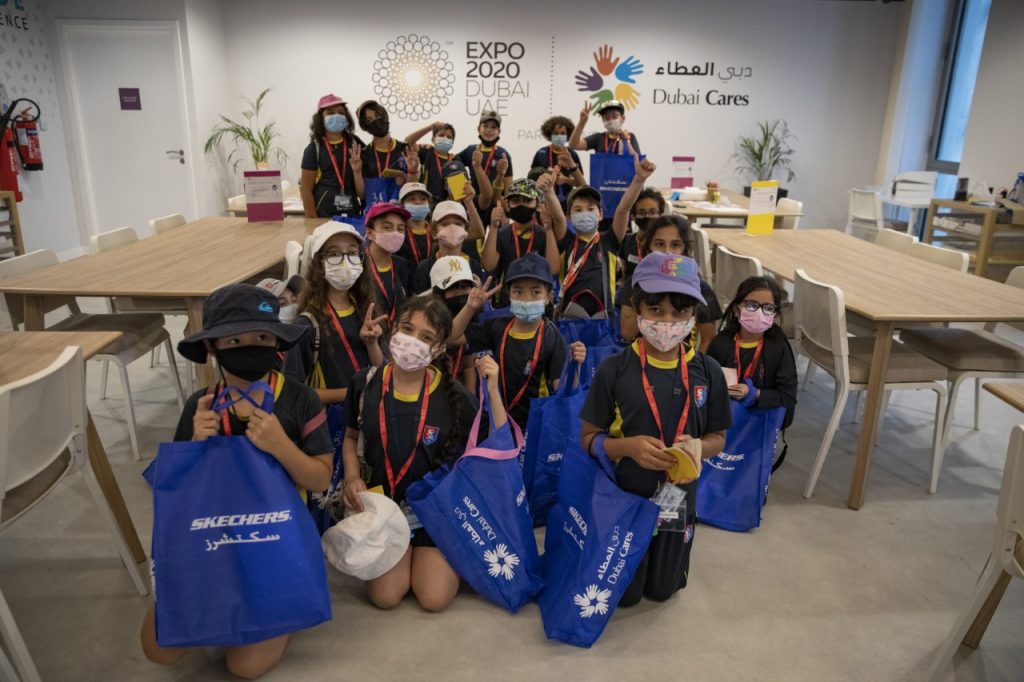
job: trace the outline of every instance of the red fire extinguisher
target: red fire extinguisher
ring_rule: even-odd
[[[32,171],[43,170],[43,164],[39,139],[39,132],[37,123],[38,115],[38,110],[35,118],[27,119],[23,113],[21,118],[14,121],[13,125],[17,140],[18,151],[24,169]]]
[[[18,184],[19,162],[15,137],[10,127],[4,126],[0,151],[0,190],[14,192],[16,202],[22,201],[23,197]]]
[[[13,101],[0,115],[0,130],[2,130],[2,141],[0,141],[0,189],[15,192],[16,201],[21,201],[23,196],[19,189],[17,176],[21,170],[42,170],[43,165],[38,135],[39,131],[36,125],[41,111],[35,102],[26,98],[20,98]],[[22,113],[16,119],[15,112],[21,102],[31,106],[23,108]],[[34,116],[28,113],[35,109]]]

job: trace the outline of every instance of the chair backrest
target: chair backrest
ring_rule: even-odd
[[[287,241],[285,248],[285,279],[289,280],[293,275],[300,274],[301,268],[301,263],[304,251],[303,245],[296,241]]]
[[[907,251],[907,255],[955,270],[966,272],[969,264],[969,257],[966,252],[954,250],[923,243],[912,243]]]
[[[802,213],[803,207],[803,202],[798,201],[784,197],[777,200],[777,209],[791,211],[798,213]],[[779,219],[779,225],[781,229],[798,229],[800,220],[799,216],[783,217]]]
[[[72,459],[68,470],[72,471],[83,461],[86,445],[85,369],[81,347],[74,346],[65,349],[50,366],[28,377],[0,387],[0,496],[35,477],[61,456],[66,449],[70,449]],[[53,485],[39,491],[37,499],[42,497]],[[12,522],[12,518],[0,520],[0,527]],[[31,503],[21,508],[27,509]]]
[[[228,211],[245,211],[247,207],[244,193],[239,195],[233,196],[228,198]]]
[[[712,272],[710,256],[711,252],[710,241],[706,232],[701,228],[691,223],[690,229],[693,236],[693,243],[691,244],[692,256],[697,263],[700,274],[709,284],[712,280]]]
[[[281,183],[281,188],[282,192],[286,192],[287,191],[291,188],[292,184],[288,181],[286,180],[282,180]]]
[[[51,250],[37,250],[26,254],[5,260],[0,260],[0,278],[31,272],[38,269],[59,264],[59,260],[55,252]],[[23,297],[18,294],[11,294],[5,293],[3,299],[13,329],[17,329],[22,323],[24,319]],[[44,312],[50,312],[67,305],[73,314],[78,314],[80,310],[74,297],[69,296],[63,297],[47,296],[43,298],[45,306]]]
[[[997,506],[998,526],[1005,532],[1011,533],[1018,537],[1024,536],[1024,426],[1018,425],[1012,428],[1003,473],[1003,479]],[[1017,564],[1016,571],[1023,578],[1024,572]],[[1004,563],[1005,571],[1013,568]],[[1015,542],[1006,543],[1012,548]]]
[[[888,228],[884,228],[879,230],[875,238],[876,244],[885,248],[902,253],[906,253],[912,245],[917,241],[916,237],[910,234],[896,231]]]
[[[154,233],[158,234],[186,224],[184,216],[178,213],[150,220],[149,224]]]
[[[843,379],[849,376],[849,349],[847,337],[845,301],[843,293],[838,287],[820,282],[809,277],[803,269],[797,269],[795,273],[794,288],[794,305],[796,326],[801,345],[809,357],[814,357],[814,350],[829,352],[833,355],[837,379]]]
[[[934,171],[904,171],[896,175],[894,179],[896,194],[921,194],[930,196],[934,194],[935,187],[938,177],[938,173]]]
[[[735,295],[740,284],[749,277],[763,276],[763,269],[759,259],[752,257],[742,256],[731,251],[720,244],[716,251],[716,272],[715,289],[716,295],[723,306],[728,305]]]
[[[1010,272],[1005,282],[1008,285],[1020,288],[1024,288],[1024,265],[1014,267]]]
[[[849,192],[847,233],[852,233],[854,228],[859,228],[871,234],[875,234],[883,228],[884,222],[881,197],[878,192],[852,188]]]
[[[310,272],[312,255],[312,247],[313,237],[309,235],[305,240],[301,250],[300,261],[299,274],[303,275],[308,281],[310,278]]]
[[[132,227],[122,227],[116,229],[96,234],[91,237],[92,250],[94,254],[110,250],[133,242],[138,241],[138,234]]]

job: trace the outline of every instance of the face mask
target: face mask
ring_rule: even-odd
[[[445,137],[437,137],[434,141],[434,145],[437,150],[443,153],[449,152],[453,147],[454,143],[453,139]]]
[[[553,134],[551,137],[551,142],[554,146],[559,147],[565,147],[567,144],[568,136],[563,134]]]
[[[384,137],[389,134],[390,126],[388,118],[377,118],[363,126],[368,133],[375,137]]]
[[[347,291],[354,285],[363,271],[363,264],[352,265],[344,258],[341,263],[337,265],[325,264],[325,278],[331,287],[337,290],[343,291]]]
[[[468,234],[466,228],[460,225],[446,225],[438,230],[437,237],[439,242],[444,246],[448,248],[460,248],[467,238]]]
[[[690,335],[695,323],[695,318],[691,317],[687,322],[654,322],[642,317],[638,320],[638,328],[645,341],[650,343],[653,347],[662,352],[666,352],[677,347],[687,339]]]
[[[540,319],[543,315],[546,305],[545,300],[531,301],[526,301],[510,300],[510,311],[516,318],[524,322],[532,322]]]
[[[749,333],[759,335],[770,329],[774,322],[774,316],[769,316],[759,309],[753,312],[746,310],[740,310],[739,322],[742,328]]]
[[[468,294],[444,299],[445,304],[453,318],[459,314],[465,306],[468,301]]]
[[[638,230],[642,232],[646,231],[654,219],[649,217],[645,217],[643,218],[637,218],[634,222],[637,224]]]
[[[515,222],[523,225],[532,223],[537,208],[524,205],[516,205],[518,206],[511,207],[508,213],[511,219]]]
[[[431,363],[432,355],[430,346],[417,338],[398,332],[391,338],[389,346],[392,358],[398,367],[407,372],[414,372],[424,369]]]
[[[405,232],[393,231],[391,232],[375,232],[374,242],[381,248],[390,253],[394,254],[401,248],[405,241]]]
[[[348,125],[348,120],[343,114],[332,114],[324,117],[324,124],[326,131],[334,133],[340,133],[347,129]]]
[[[622,128],[623,122],[621,118],[615,118],[603,122],[606,131],[613,134],[616,134],[620,132]]]
[[[599,223],[599,218],[597,213],[588,211],[571,214],[571,221],[576,231],[583,234],[592,234],[598,229]]]
[[[500,138],[500,135],[493,138],[493,139],[489,140],[485,139],[482,135],[477,137],[485,147],[489,147],[496,146]]]
[[[286,323],[292,323],[298,315],[299,309],[299,304],[296,303],[283,306],[280,308],[279,317],[280,321]]]
[[[403,206],[409,211],[411,220],[418,222],[425,220],[430,212],[430,208],[429,204],[416,204],[408,203]]]
[[[219,365],[224,371],[233,375],[244,381],[251,382],[258,380],[271,371],[276,361],[277,347],[269,346],[243,346],[238,348],[216,349],[215,355]]]

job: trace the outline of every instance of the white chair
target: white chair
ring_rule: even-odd
[[[969,255],[965,252],[918,242],[910,245],[906,252],[909,256],[934,263],[938,265],[967,273],[969,262]]]
[[[247,206],[245,196],[245,194],[242,194],[234,196],[228,198],[228,212],[235,216],[241,215],[245,215],[247,211]]]
[[[282,180],[281,183],[281,189],[282,193],[286,192],[287,191],[291,188],[292,184],[287,180]]]
[[[175,228],[186,224],[186,220],[182,214],[172,214],[167,216],[149,220],[149,225],[155,234],[160,234]]]
[[[811,498],[850,392],[867,390],[874,342],[874,337],[847,337],[844,296],[840,288],[813,280],[798,268],[795,277],[795,297],[796,319],[802,350],[814,364],[828,372],[835,380],[835,406],[803,493],[805,498]],[[942,422],[947,392],[945,384],[947,373],[943,366],[893,341],[883,390],[933,390],[937,396],[933,442],[931,489],[933,493],[938,477],[938,468],[941,464]]]
[[[296,241],[288,241],[285,247],[285,280],[290,280],[292,276],[301,273],[301,264],[304,252],[303,245]]]
[[[880,246],[901,253],[907,253],[912,244],[916,243],[917,239],[914,235],[893,230],[888,228],[884,228],[879,230],[875,238],[875,243]]]
[[[727,306],[735,296],[739,286],[742,282],[750,277],[763,277],[763,269],[760,260],[754,257],[743,256],[731,251],[725,246],[719,245],[716,250],[716,276],[714,288],[719,301],[723,307]]]
[[[1003,474],[1003,480],[997,504],[996,527],[988,561],[972,593],[970,601],[948,634],[932,662],[926,680],[946,679],[939,673],[948,673],[952,657],[961,644],[976,649],[1006,586],[1012,578],[1024,578],[1024,427],[1019,425],[1012,428]]]
[[[871,240],[884,226],[881,197],[879,193],[860,189],[853,188],[848,191],[848,220],[845,233],[862,238]]]
[[[305,240],[301,250],[299,273],[307,279],[310,279],[311,260],[313,256],[312,249],[313,238],[310,234]]]
[[[709,238],[705,230],[691,223],[690,230],[693,235],[692,254],[693,258],[697,263],[700,275],[710,284],[712,284],[713,272],[711,266],[711,248]]]
[[[121,331],[122,336],[93,357],[103,362],[103,375],[101,379],[101,391],[105,394],[108,363],[112,362],[119,367],[124,391],[130,440],[134,458],[139,461],[141,457],[138,445],[134,408],[126,366],[163,344],[168,356],[176,390],[176,396],[179,407],[184,406],[184,396],[169,335],[163,325],[164,319],[160,313],[120,313],[88,315],[82,313],[73,297],[48,297],[46,313],[67,306],[72,315],[48,327],[47,331]],[[54,251],[41,250],[0,262],[0,277],[23,273],[58,264],[58,259]],[[15,329],[23,322],[23,301],[21,296],[5,294],[6,307]]]
[[[0,387],[0,530],[8,528],[56,487],[65,477],[80,470],[89,493],[111,535],[138,593],[143,596],[148,593],[147,583],[120,533],[113,513],[107,503],[88,461],[87,415],[85,399],[85,374],[83,357],[80,347],[69,347],[48,367],[24,379]],[[37,680],[41,679],[7,605],[0,594],[0,638],[11,660],[0,664],[3,679]]]
[[[777,200],[777,209],[791,211],[798,213],[802,213],[803,209],[803,202],[798,201],[784,197]],[[783,217],[779,218],[779,229],[799,229],[800,216],[793,216],[791,217]]]

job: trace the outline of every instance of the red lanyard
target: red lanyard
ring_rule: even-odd
[[[223,431],[225,436],[231,436],[233,435],[228,414],[231,408],[224,410],[221,415]],[[269,384],[272,393],[276,396],[277,372],[271,372]],[[226,387],[226,382],[221,382],[225,385],[216,392],[218,393]]]
[[[524,370],[525,380],[514,398],[509,402],[508,397],[508,383],[506,377],[505,350],[509,334],[515,320],[511,320],[507,326],[504,332],[499,351],[499,367],[501,374],[501,379],[503,398],[507,411],[511,411],[520,400],[526,391],[539,363],[539,357],[542,345],[545,328],[545,322],[542,320],[536,333],[536,340],[532,359]]]
[[[357,372],[361,367],[343,329],[339,323],[337,312],[331,304],[325,307],[324,312],[331,320],[335,330],[341,341],[347,353],[353,368]]]
[[[764,341],[763,337],[758,340],[755,352],[750,365],[744,370],[741,362],[740,353],[740,345],[739,338],[737,335],[734,340],[735,344],[735,359],[736,367],[741,379],[751,379],[756,368],[762,352]]]
[[[562,288],[563,294],[568,291],[577,279],[582,268],[589,256],[591,251],[597,242],[600,241],[600,235],[595,234],[587,245],[582,255],[578,261],[573,261],[577,251],[579,242],[579,235],[575,237],[572,249],[569,256],[566,273]]]
[[[443,173],[442,169],[441,158],[439,154],[435,151],[434,153],[435,161],[439,178],[443,179]],[[446,154],[445,162],[451,160],[451,154]]]
[[[609,148],[609,134],[605,132],[604,141],[604,152],[608,154]],[[619,153],[620,138],[616,137],[613,145],[614,153]]]
[[[497,144],[491,150],[483,167],[485,171],[485,174],[489,172],[491,163],[497,150]],[[478,151],[483,152],[482,145],[477,145]]]
[[[520,242],[520,234],[516,228],[512,226],[513,239],[516,252],[516,257],[517,259],[522,257]],[[529,227],[530,235],[527,241],[527,246],[526,253],[532,252],[535,238],[535,231],[532,225]]]
[[[388,429],[385,411],[385,399],[388,389],[391,376],[392,365],[388,364],[384,369],[382,379],[382,394],[379,406],[379,427],[381,431],[381,441],[383,450],[385,467],[388,482],[393,496],[397,486],[405,476],[411,466],[423,435],[430,397],[430,372],[425,370],[423,394],[421,402],[419,425],[415,433],[414,444],[412,450],[399,471],[396,479],[388,454]]]
[[[378,176],[382,176],[383,170],[390,168],[390,160],[392,152],[396,146],[393,139],[392,144],[387,153],[383,167],[381,164],[380,157],[377,149],[374,146],[374,153],[377,165]]]
[[[450,372],[452,375],[457,377],[461,369],[463,356],[465,348],[465,344],[458,346],[458,351],[453,361],[452,367]]]
[[[367,251],[368,256],[371,264],[371,271],[377,285],[381,292],[385,302],[390,310],[388,316],[388,321],[392,323],[395,313],[395,308],[379,274],[374,260],[371,254]],[[391,276],[392,294],[394,296],[395,282],[395,262],[392,260],[390,272]]]
[[[337,178],[341,188],[344,192],[345,188],[345,180],[344,176],[339,170],[336,158],[331,145],[325,136],[323,140]],[[342,166],[347,168],[348,162],[348,148],[342,139],[343,153],[343,161]]]
[[[553,156],[553,150],[554,146],[552,143],[548,148],[548,160],[549,158],[548,168],[554,167]]]
[[[419,264],[423,258],[427,257],[430,253],[432,244],[429,227],[426,232],[426,246],[424,256],[420,256],[418,248],[416,244],[416,234],[410,229],[407,239],[414,257],[415,264]]]
[[[668,447],[679,441],[685,430],[690,408],[690,398],[688,388],[688,368],[685,357],[685,352],[680,345],[679,356],[680,374],[682,381],[685,404],[677,426],[676,435],[671,443],[666,441],[659,411],[651,385],[646,375],[647,355],[644,340],[640,339],[637,344],[642,371],[641,374],[643,387],[662,440]]]

